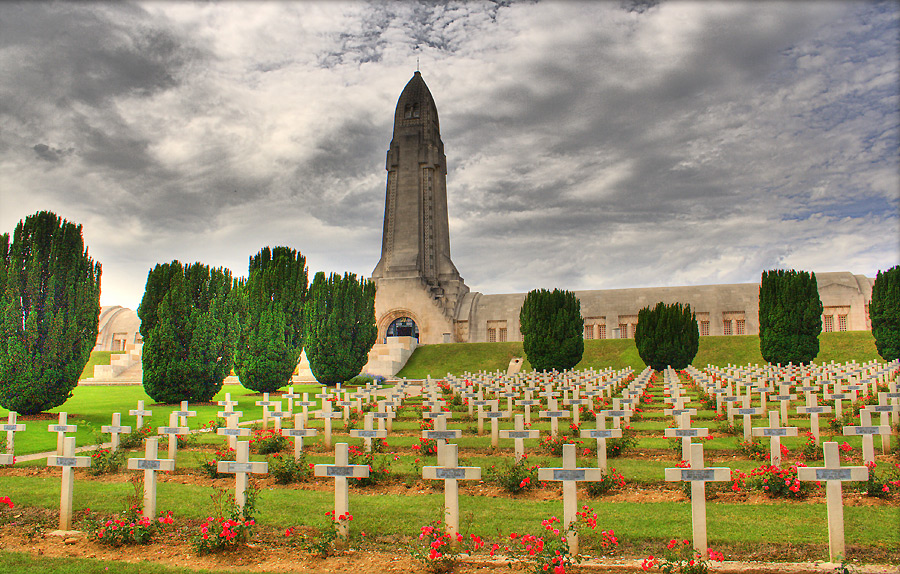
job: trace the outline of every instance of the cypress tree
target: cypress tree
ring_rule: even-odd
[[[208,402],[221,388],[225,377],[230,373],[234,350],[239,333],[235,293],[236,285],[227,269],[219,268],[212,269],[199,263],[183,266],[178,260],[168,264],[158,265],[149,272],[144,296],[137,312],[141,320],[140,332],[144,341],[142,357],[144,390],[156,402],[173,403],[185,400],[196,402]]]
[[[583,320],[580,309],[580,302],[573,292],[556,289],[551,292],[545,289],[529,291],[520,310],[520,328],[524,339],[523,343],[525,354],[535,371],[554,370],[562,371],[573,368],[581,359],[584,351],[583,330]]]
[[[806,364],[814,360],[820,350],[818,337],[822,329],[822,314],[823,308],[818,292],[817,282],[814,273],[792,270],[772,270],[763,272],[760,285],[759,297],[760,350],[764,359],[770,363],[789,364]]]
[[[248,277],[242,288],[242,325],[241,340],[235,358],[235,369],[244,387],[259,392],[271,392],[288,383],[301,355],[304,335],[303,310],[307,292],[307,270],[304,257],[295,250],[285,247],[277,247],[273,250],[266,247],[250,259]]]
[[[668,366],[680,370],[690,365],[698,350],[699,344],[699,331],[697,323],[689,305],[682,306],[679,302],[669,306],[660,302],[652,309],[648,306],[639,311],[635,335],[635,343],[641,359],[654,370],[661,371]]]
[[[327,279],[323,272],[317,272],[310,286],[305,307],[305,335],[306,353],[313,374],[320,383],[331,385],[348,380],[360,373],[367,360],[368,353],[376,341],[377,331],[374,308],[375,294],[375,282],[365,279],[357,279],[355,274],[347,273],[342,277],[333,273]]]
[[[69,398],[96,342],[98,329],[101,265],[90,258],[83,242],[81,226],[64,220],[47,210],[28,217],[17,225],[11,243],[9,234],[0,235],[0,360],[0,403],[4,408],[24,414],[34,414],[61,405]]]
[[[886,361],[892,361],[900,358],[900,266],[895,266],[885,271],[879,271],[874,282],[869,310],[873,334],[878,353]]]

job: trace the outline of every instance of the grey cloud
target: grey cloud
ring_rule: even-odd
[[[59,162],[65,157],[73,154],[75,150],[72,148],[62,149],[52,148],[46,144],[41,143],[33,146],[32,148],[40,159],[53,163]]]

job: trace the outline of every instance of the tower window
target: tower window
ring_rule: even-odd
[[[404,118],[407,119],[420,118],[419,106],[418,102],[413,104],[407,104],[404,109]]]

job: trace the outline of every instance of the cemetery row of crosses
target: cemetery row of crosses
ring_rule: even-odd
[[[766,494],[797,497],[820,488],[826,495],[830,560],[845,556],[841,482],[850,482],[885,497],[900,489],[900,468],[891,452],[892,429],[900,429],[900,365],[896,362],[795,367],[738,367],[635,372],[614,370],[505,375],[483,373],[385,385],[370,383],[354,389],[326,388],[315,394],[287,392],[243,398],[243,405],[226,394],[215,422],[201,425],[187,402],[169,413],[169,422],[144,439],[143,452],[132,452],[126,468],[143,472],[143,517],[157,517],[157,507],[169,508],[157,495],[157,473],[187,472],[177,450],[185,435],[201,434],[217,454],[205,463],[211,476],[234,476],[234,504],[240,514],[231,521],[231,536],[252,522],[243,513],[249,497],[260,494],[253,482],[290,458],[301,482],[333,481],[335,537],[352,536],[353,497],[365,495],[365,484],[390,480],[391,465],[399,461],[414,471],[413,481],[442,486],[444,505],[441,528],[452,542],[460,538],[459,491],[514,476],[509,492],[562,489],[559,499],[560,530],[571,556],[583,551],[575,524],[588,517],[591,495],[621,487],[625,480],[613,467],[615,458],[649,440],[670,439],[664,452],[673,464],[659,481],[683,485],[692,525],[691,547],[706,558],[708,547],[706,511],[707,489],[739,492],[758,487]],[[90,466],[95,455],[77,456],[73,426],[62,412],[47,430],[58,435],[57,453],[47,459],[47,467],[61,467],[60,532],[74,529],[73,499],[90,496],[89,488],[74,488],[74,469]],[[101,430],[110,437],[112,452],[120,448],[120,438],[146,427],[154,411],[141,402],[126,413],[110,413],[112,423]],[[750,472],[726,466],[705,466],[704,457],[716,457],[716,450],[703,448],[716,435],[761,465]],[[6,425],[7,443],[0,464],[14,463],[15,434],[27,431],[12,412]],[[251,446],[274,440],[288,444],[286,452],[266,457],[251,453]],[[263,417],[248,421],[241,409],[252,405]],[[604,531],[603,545],[615,545],[615,533]],[[612,529],[602,515],[595,518],[599,528]],[[159,455],[160,440],[168,444],[165,459]],[[530,462],[542,456],[546,462],[541,469]],[[467,524],[465,532],[478,532],[478,524]],[[845,454],[849,449],[858,453],[853,461]],[[394,481],[411,480],[397,472]],[[473,464],[479,458],[493,464]]]

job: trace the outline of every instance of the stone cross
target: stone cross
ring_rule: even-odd
[[[292,410],[295,405],[295,400],[301,398],[301,394],[294,393],[294,390],[292,386],[289,386],[286,393],[282,393],[281,397],[286,400],[286,404],[288,416],[292,416],[293,414]]]
[[[168,427],[158,427],[158,435],[168,435],[168,458],[176,461],[177,443],[177,436],[191,433],[188,427],[181,427],[177,426],[178,418],[179,415],[174,411],[170,414]]]
[[[145,410],[144,404],[145,404],[143,400],[139,400],[137,403],[137,409],[129,410],[129,415],[136,416],[136,429],[141,429],[144,425],[144,417],[148,417],[152,416],[152,411],[148,410]]]
[[[156,513],[157,471],[175,471],[175,461],[171,459],[158,459],[158,438],[151,437],[146,439],[145,446],[145,458],[132,458],[128,460],[127,468],[131,470],[144,470],[144,500],[143,515],[154,521]]]
[[[824,454],[824,467],[798,467],[798,481],[826,481],[826,502],[828,522],[830,561],[835,562],[845,556],[843,509],[841,481],[867,481],[869,469],[865,466],[857,467],[841,467],[838,446],[838,442],[825,442],[823,446]]]
[[[690,460],[692,439],[694,437],[703,437],[708,436],[708,429],[704,428],[692,428],[688,413],[682,413],[680,422],[680,426],[676,428],[669,428],[665,429],[664,434],[666,438],[681,438],[682,451],[681,460]]]
[[[395,404],[391,401],[382,400],[378,402],[378,410],[371,415],[378,421],[378,430],[386,430],[388,434],[392,433],[392,429],[393,421],[397,415],[392,409]]]
[[[780,402],[780,410],[781,418],[785,424],[788,424],[788,410],[790,401],[797,399],[797,395],[789,393],[789,385],[780,385],[780,394],[769,397],[773,400],[776,400]]]
[[[760,415],[764,413],[763,409],[760,407],[751,407],[750,402],[751,398],[750,395],[742,395],[742,406],[736,407],[732,409],[733,413],[743,417],[743,435],[744,441],[750,441],[751,437],[751,430],[752,426],[751,417]]]
[[[556,398],[548,397],[548,410],[544,411],[539,411],[539,418],[550,418],[551,434],[552,438],[558,436],[558,418],[568,418],[570,412],[558,410]]]
[[[480,436],[484,434],[484,407],[487,406],[493,408],[497,405],[498,401],[494,400],[477,399],[470,402],[477,407],[477,434]]]
[[[300,406],[302,409],[303,423],[304,427],[308,422],[308,408],[317,406],[317,403],[314,401],[310,401],[309,398],[308,393],[302,393],[302,400],[294,402],[294,406]]]
[[[665,481],[685,481],[691,483],[692,531],[694,549],[706,557],[708,548],[707,537],[705,483],[712,481],[722,482],[731,480],[731,469],[722,467],[710,468],[704,467],[703,450],[703,444],[691,444],[690,468],[665,468]]]
[[[63,533],[71,531],[72,521],[72,510],[74,479],[74,467],[91,467],[91,456],[75,456],[75,445],[76,439],[72,437],[65,437],[61,456],[50,456],[47,460],[47,466],[55,466],[62,467],[59,531]]]
[[[524,439],[535,439],[539,438],[539,430],[526,430],[524,418],[523,414],[516,414],[514,418],[515,422],[515,426],[514,430],[503,430],[499,431],[499,438],[508,439],[514,439],[515,457],[516,462],[520,461],[524,456]]]
[[[364,478],[369,476],[369,465],[349,465],[348,443],[336,443],[335,448],[335,465],[319,464],[314,465],[314,477],[329,477],[335,479],[335,494],[334,517],[339,535],[346,538],[349,532],[349,524],[338,520],[338,517],[348,512],[349,508],[349,499],[348,478]]]
[[[273,403],[274,411],[268,412],[268,416],[274,420],[275,426],[275,430],[279,432],[281,431],[282,423],[282,419],[291,416],[291,413],[287,411],[281,411],[281,401]],[[268,409],[268,407],[263,407],[266,412]]]
[[[48,432],[55,432],[58,434],[57,443],[57,455],[63,455],[63,451],[67,433],[77,432],[77,425],[67,425],[67,412],[60,412],[58,416],[58,423],[55,425],[48,425]]]
[[[444,449],[447,440],[460,438],[462,434],[462,430],[456,429],[448,430],[446,427],[446,420],[451,417],[451,413],[425,413],[426,418],[433,418],[434,422],[434,430],[422,430],[422,436],[427,439],[436,440],[437,446],[437,459],[438,465],[444,465]],[[427,415],[439,415],[430,417]]]
[[[507,412],[505,411],[497,410],[497,401],[494,401],[491,410],[486,412],[482,411],[478,414],[483,414],[483,417],[491,419],[491,444],[492,448],[498,448],[499,438],[499,418],[507,418]]]
[[[322,410],[316,412],[316,418],[324,419],[324,441],[327,449],[331,449],[332,431],[332,423],[333,419],[340,418],[342,414],[333,410],[333,402],[325,398],[322,402]]]
[[[823,396],[825,400],[834,400],[834,410],[835,418],[841,419],[843,415],[842,410],[842,400],[848,400],[851,398],[848,394],[840,392],[840,386],[839,382],[835,382],[833,388],[834,392],[830,394],[824,394]]]
[[[458,448],[456,444],[449,444],[444,447],[444,466],[423,466],[422,471],[423,479],[438,480],[444,480],[445,506],[445,523],[452,542],[456,542],[456,535],[459,531],[458,480],[481,480],[481,467],[458,467]]]
[[[574,424],[579,425],[580,423],[580,408],[581,406],[589,404],[589,400],[585,399],[577,398],[570,399],[566,399],[562,402],[564,406],[570,406],[572,410],[571,411]]]
[[[524,415],[526,424],[531,424],[531,406],[540,406],[541,401],[529,398],[524,399],[515,401],[516,406],[524,406]],[[530,396],[529,392],[526,396]]]
[[[810,424],[811,434],[814,436],[817,446],[820,442],[819,414],[831,413],[831,406],[818,406],[816,403],[816,396],[811,393],[807,393],[806,398],[806,406],[797,407],[796,411],[800,414],[808,414],[810,417]]]
[[[358,429],[354,429],[350,431],[350,437],[363,438],[365,449],[368,453],[372,451],[372,440],[375,438],[386,438],[387,434],[387,430],[373,430],[373,413],[370,412],[365,414],[364,421],[364,427],[362,430]]]
[[[769,411],[769,427],[757,427],[752,429],[752,436],[762,436],[770,438],[770,466],[781,466],[781,458],[780,439],[784,436],[798,436],[798,431],[797,427],[780,427],[779,411]]]
[[[188,401],[180,401],[180,411],[174,411],[176,415],[180,416],[180,426],[184,427],[188,427],[187,417],[196,417],[197,415],[196,411],[188,410]]]
[[[294,428],[284,430],[283,434],[294,438],[294,456],[295,460],[299,459],[303,450],[303,438],[308,437],[317,436],[317,429],[309,428],[304,428],[304,414],[300,413],[294,414]]]
[[[596,418],[596,429],[582,429],[580,433],[581,438],[591,438],[596,439],[597,453],[597,467],[603,474],[607,474],[607,447],[606,440],[609,438],[622,438],[622,429],[605,429],[605,417],[598,414]]]
[[[268,418],[269,412],[267,407],[274,405],[274,402],[270,401],[269,397],[269,393],[263,393],[263,400],[254,402],[256,406],[262,406],[263,408],[262,417],[263,429],[268,429]]]
[[[14,432],[21,432],[26,430],[26,425],[22,424],[17,424],[17,412],[11,410],[8,415],[7,424],[3,425],[0,430],[6,431],[7,435],[6,444],[7,453],[0,455],[0,465],[6,465],[13,464],[15,460],[15,445]]]
[[[500,397],[503,397],[507,399],[507,417],[513,417],[513,404],[515,399],[518,399],[520,393],[517,392],[510,388],[509,387],[506,391],[500,394]]]
[[[573,527],[578,509],[577,502],[577,481],[597,481],[602,480],[603,474],[599,468],[576,468],[576,445],[566,443],[563,447],[563,463],[562,468],[538,468],[538,481],[563,481],[564,525],[570,550],[574,554],[578,554],[578,536]]]
[[[217,412],[217,416],[226,419],[233,415],[242,416],[243,412],[234,410],[234,407],[238,405],[238,401],[232,401],[231,398],[230,393],[226,393],[224,401],[217,401],[217,405],[224,407],[224,411]],[[234,448],[233,444],[231,448]]]
[[[129,433],[131,432],[131,426],[121,426],[121,413],[112,413],[112,425],[101,425],[101,432],[106,433],[110,433],[111,437],[111,447],[113,451],[118,450],[120,441],[119,436],[120,434]]]
[[[872,413],[880,413],[880,424],[890,426],[890,415],[900,413],[900,405],[889,404],[888,393],[884,392],[878,392],[879,404],[866,406],[865,409]],[[882,450],[883,454],[887,454],[890,450],[890,434],[881,434]]]
[[[247,428],[240,428],[238,425],[238,415],[232,414],[226,418],[226,426],[217,429],[217,435],[226,436],[227,438],[229,448],[236,449],[237,443],[237,437],[242,436],[250,436],[251,430]]]
[[[235,502],[243,517],[243,511],[246,501],[246,490],[248,483],[248,474],[266,474],[268,471],[268,462],[250,462],[249,457],[249,442],[242,441],[237,444],[235,461],[219,461],[217,464],[217,472],[228,474],[235,474]]]
[[[843,426],[843,433],[845,436],[856,435],[862,435],[862,447],[863,459],[865,463],[874,462],[874,435],[878,434],[883,436],[891,434],[891,427],[886,425],[876,426],[871,425],[871,412],[863,408],[859,414],[861,423],[857,426]]]
[[[613,408],[599,411],[599,413],[606,417],[611,417],[613,420],[613,428],[620,428],[621,424],[620,422],[622,418],[631,416],[633,411],[626,409],[620,409],[620,403],[619,399],[613,399]]]

